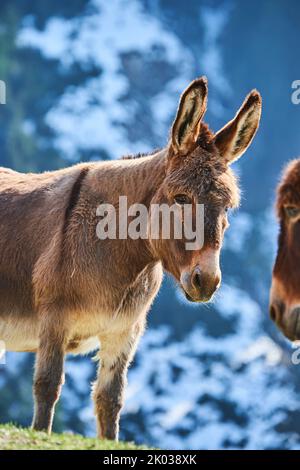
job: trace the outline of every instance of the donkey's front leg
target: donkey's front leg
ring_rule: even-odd
[[[50,317],[41,326],[39,347],[37,353],[34,378],[34,396],[35,400],[34,415],[32,426],[35,430],[44,430],[50,433],[51,431],[55,405],[59,398],[64,378],[63,367],[65,350],[66,338],[64,330],[58,320]]]
[[[113,335],[100,338],[101,346],[99,357],[99,366],[97,379],[93,386],[93,397],[95,405],[95,412],[97,419],[97,428],[99,437],[114,440],[118,439],[120,413],[123,405],[124,395],[124,390],[126,383],[128,365],[134,354],[137,341],[143,328],[143,325],[136,325],[135,328],[120,335]]]

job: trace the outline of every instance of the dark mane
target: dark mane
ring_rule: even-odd
[[[151,156],[157,153],[161,150],[163,150],[160,148],[156,148],[155,150],[148,152],[143,153],[141,152],[138,153],[133,155],[126,155],[122,157],[122,160],[135,159],[143,157]]]
[[[214,151],[214,135],[207,124],[205,123],[201,123],[200,132],[197,141],[198,145],[202,147],[204,149],[210,152]]]
[[[198,145],[208,151],[213,151],[214,149],[214,135],[207,124],[202,122],[199,135],[197,141]],[[136,154],[132,155],[126,155],[120,158],[123,160],[137,159],[143,157],[151,156],[158,152],[162,150],[162,148],[157,148],[152,151],[148,152],[140,152]]]

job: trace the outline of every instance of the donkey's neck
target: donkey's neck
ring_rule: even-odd
[[[115,160],[107,162],[96,163],[93,170],[90,174],[89,181],[96,193],[103,197],[105,201],[117,203],[119,196],[126,196],[128,200],[128,205],[136,203],[142,203],[149,207],[152,198],[162,183],[165,177],[167,154],[167,149],[163,149],[151,155],[131,159]]]
[[[166,167],[167,149],[163,149],[151,155],[122,161],[123,165],[120,174],[121,179],[120,184],[121,194],[127,196],[128,200],[128,204],[138,203],[142,203],[148,208],[153,197],[162,183],[165,177]]]
[[[99,199],[118,205],[119,197],[126,196],[128,209],[133,204],[138,203],[142,204],[149,209],[151,201],[153,197],[163,182],[166,172],[167,148],[148,156],[130,159],[119,160],[96,164],[89,180],[95,192],[99,194]],[[125,273],[124,277],[134,277],[148,266],[159,261],[153,252],[148,239],[144,239],[140,238],[135,240],[129,238],[125,240],[119,240],[120,246],[122,245],[122,250],[119,250],[123,257],[121,265],[127,269],[126,266],[130,266],[130,276]]]
[[[165,178],[166,171],[167,156],[168,152],[166,148],[151,155],[127,160],[122,160],[123,165],[121,173],[120,190],[119,195],[127,196],[127,201],[128,207],[136,203],[143,204],[149,211],[152,198],[159,189]],[[156,256],[153,252],[149,240],[141,238],[137,240],[129,240],[127,245],[128,251],[128,255],[136,258],[137,253],[139,253],[140,269],[143,265],[143,269],[148,265],[158,261]]]

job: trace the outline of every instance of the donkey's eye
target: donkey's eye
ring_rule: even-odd
[[[291,218],[295,217],[300,214],[300,208],[292,206],[287,206],[284,208],[286,215],[290,218]]]
[[[179,195],[174,196],[174,200],[176,204],[180,205],[191,204],[192,202],[191,198],[186,195],[182,194],[177,194]]]

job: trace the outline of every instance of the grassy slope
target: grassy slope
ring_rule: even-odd
[[[114,450],[112,449],[121,450],[146,449],[146,447],[136,446],[132,443],[123,442],[103,441],[92,438],[86,438],[79,435],[67,434],[53,434],[50,436],[45,433],[33,431],[29,429],[23,429],[9,424],[9,425],[0,425],[0,450],[21,450],[25,449],[32,450]]]

